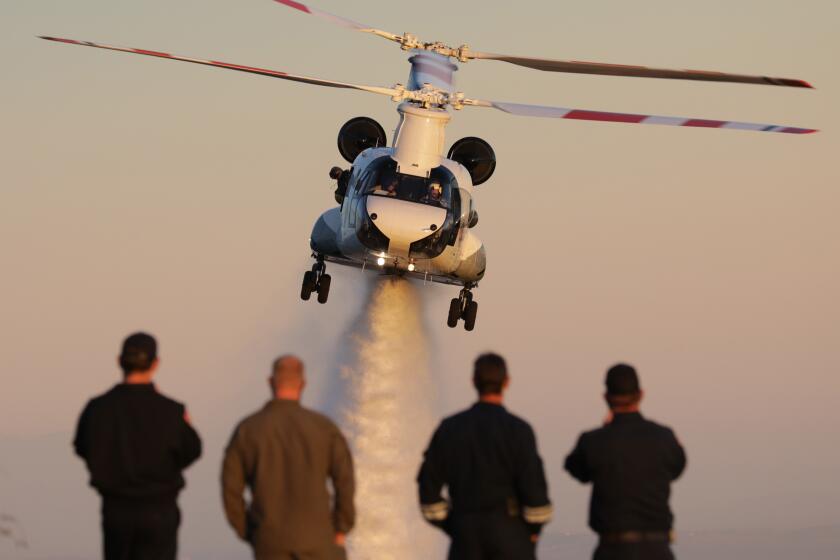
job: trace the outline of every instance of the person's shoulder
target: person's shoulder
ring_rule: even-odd
[[[647,429],[654,433],[658,434],[664,437],[674,437],[674,430],[668,426],[646,418],[643,419],[644,423]]]
[[[605,426],[601,426],[588,430],[582,432],[579,438],[581,442],[585,442],[590,441],[597,440],[607,434],[608,430],[610,426],[606,424]]]
[[[312,409],[301,406],[299,410],[301,415],[305,417],[309,421],[325,431],[339,431],[339,429],[335,422],[327,415]]]
[[[110,403],[114,403],[120,399],[119,393],[118,389],[120,385],[114,385],[106,391],[91,398],[87,403],[84,410],[95,410],[103,407],[107,407]]]
[[[459,430],[459,426],[466,426],[470,424],[470,417],[473,412],[474,411],[470,408],[456,412],[443,418],[440,422],[435,430],[435,434],[440,437]]]
[[[236,430],[246,430],[251,429],[261,424],[272,421],[269,412],[266,407],[261,407],[241,419],[236,426]]]
[[[177,400],[158,390],[155,390],[154,394],[159,401],[167,405],[175,407],[185,407],[184,403]]]
[[[86,407],[94,407],[102,404],[114,399],[115,395],[115,386],[106,391],[93,397],[88,400]]]
[[[469,420],[475,413],[475,409],[471,407],[457,412],[443,418],[443,419],[440,423],[440,428],[455,426],[469,421]]]
[[[264,432],[267,427],[273,422],[269,417],[265,408],[261,408],[254,411],[243,418],[236,424],[233,430],[232,435],[233,440],[238,439],[248,439]]]
[[[155,389],[153,398],[162,406],[170,410],[183,414],[186,408],[185,404],[172,398],[156,389]]]
[[[520,432],[528,432],[533,433],[533,429],[531,425],[528,421],[521,417],[511,412],[506,409],[502,409],[505,415],[507,420],[514,429]]]

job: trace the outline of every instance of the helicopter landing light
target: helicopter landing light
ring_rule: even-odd
[[[376,262],[378,266],[384,266],[386,261],[384,257],[378,257]]]

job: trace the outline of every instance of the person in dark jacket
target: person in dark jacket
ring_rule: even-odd
[[[686,454],[671,429],[646,419],[639,413],[639,404],[643,395],[635,368],[619,363],[607,372],[605,397],[610,410],[604,427],[582,434],[565,463],[566,470],[580,482],[593,484],[590,506],[589,525],[599,536],[599,543],[594,554],[594,560],[673,560],[670,544],[672,537],[673,515],[669,506],[671,483],[680,476],[686,465]]]
[[[426,520],[445,531],[451,538],[449,560],[526,560],[535,558],[536,545],[542,526],[550,520],[552,513],[542,461],[538,453],[534,432],[527,422],[508,412],[503,405],[503,394],[510,382],[503,357],[494,354],[484,354],[475,361],[473,381],[480,400],[467,410],[445,419],[436,430],[428,447],[417,478],[421,511]],[[442,491],[446,486],[451,503],[443,498]]]
[[[338,204],[342,204],[346,194],[351,174],[351,170],[342,168],[335,166],[330,169],[329,174],[330,178],[336,181],[336,189],[334,193],[335,199]]]
[[[119,361],[125,379],[106,393],[89,401],[79,420],[74,443],[75,453],[85,461],[90,474],[90,484],[102,495],[102,518],[104,558],[108,560],[175,560],[177,553],[177,531],[181,520],[176,498],[185,485],[182,472],[201,455],[201,440],[190,424],[184,405],[159,394],[152,382],[159,364],[156,340],[146,333],[136,333],[125,339]]]
[[[329,418],[301,406],[299,401],[305,384],[303,363],[295,356],[282,356],[274,362],[270,383],[273,398],[262,409],[243,420],[236,428],[225,453],[222,474],[222,494],[227,519],[240,538],[250,543],[257,560],[328,560],[344,558],[345,535],[352,529],[355,520],[353,463],[348,445],[342,433]],[[243,496],[246,487],[250,490],[250,505]],[[332,482],[333,496],[327,490],[327,480]]]

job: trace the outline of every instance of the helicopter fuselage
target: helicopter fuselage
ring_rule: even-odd
[[[332,262],[391,273],[414,275],[428,280],[450,284],[473,285],[483,278],[486,268],[486,254],[482,243],[470,227],[474,211],[470,175],[462,165],[446,158],[438,157],[437,165],[421,176],[402,172],[394,148],[370,148],[361,153],[354,162],[343,201],[340,206],[324,212],[314,226],[310,240],[312,251]]]

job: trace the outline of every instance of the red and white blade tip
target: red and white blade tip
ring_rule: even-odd
[[[275,2],[300,11],[304,13],[320,17],[343,27],[363,31],[373,31],[373,28],[343,17],[339,16],[314,8],[293,0],[274,0]]]
[[[502,111],[515,115],[593,121],[690,127],[711,128],[741,130],[795,134],[807,134],[817,132],[817,129],[732,121],[664,116],[610,112],[519,104],[500,102],[491,102],[491,106]]]

